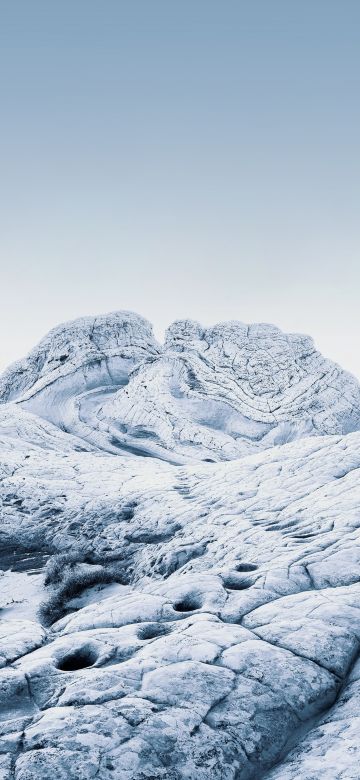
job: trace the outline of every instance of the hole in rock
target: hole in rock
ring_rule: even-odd
[[[200,600],[195,596],[189,595],[174,604],[174,610],[178,612],[190,612],[198,609],[202,606]]]
[[[72,652],[63,657],[63,658],[58,664],[58,668],[62,671],[68,672],[69,671],[76,671],[93,665],[97,659],[97,656],[95,652],[89,648],[83,648]]]
[[[238,572],[251,572],[257,570],[257,566],[258,565],[250,563],[242,562],[235,566],[235,570]]]
[[[238,577],[234,575],[228,577],[223,580],[224,587],[230,590],[244,590],[250,587],[253,583],[252,579],[245,577]]]
[[[170,629],[166,626],[161,624],[149,624],[141,627],[138,632],[138,639],[143,640],[150,639],[168,634]]]

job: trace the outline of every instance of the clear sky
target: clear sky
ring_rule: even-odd
[[[152,320],[158,337],[175,318],[191,317],[205,324],[231,319],[273,322],[286,330],[311,333],[320,349],[360,377],[359,322],[360,270],[360,0],[0,0],[0,290],[0,367],[23,355],[53,326],[66,319],[118,309],[133,309]]]

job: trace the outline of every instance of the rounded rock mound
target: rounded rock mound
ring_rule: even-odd
[[[239,322],[222,323],[206,329],[191,320],[176,321],[167,330],[163,348],[154,339],[151,325],[141,317],[130,312],[116,312],[108,315],[82,318],[53,329],[27,357],[10,367],[0,378],[0,402],[14,401],[29,411],[103,450],[118,454],[150,455],[174,462],[230,460],[310,435],[345,434],[360,428],[360,386],[356,379],[317,351],[311,338],[300,334],[286,334],[273,325],[261,323],[249,325]]]

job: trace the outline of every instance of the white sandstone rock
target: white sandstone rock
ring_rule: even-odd
[[[284,334],[274,326],[227,323],[206,329],[191,321],[175,322],[168,330],[163,348],[155,342],[149,323],[136,315],[122,312],[97,318],[85,318],[54,329],[26,359],[9,368],[0,380],[0,571],[0,727],[0,780],[88,780],[257,780],[359,780],[360,598],[360,393],[357,381],[318,353],[309,337]],[[35,608],[41,599],[54,604],[55,623],[45,629]],[[55,552],[64,555],[47,563],[48,585],[44,586],[43,562]],[[37,568],[27,571],[28,555],[38,556]]]

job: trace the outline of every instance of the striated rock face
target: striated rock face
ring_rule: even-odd
[[[53,423],[62,429],[88,440],[103,449],[117,452],[111,441],[112,437],[106,429],[104,433],[98,430],[97,412],[106,399],[128,383],[131,370],[140,362],[145,363],[160,353],[160,348],[153,337],[151,325],[143,318],[130,312],[120,312],[96,317],[86,317],[60,326],[51,331],[27,357],[10,367],[0,379],[0,401],[14,400],[26,409]]]
[[[127,388],[109,399],[101,411],[101,421],[110,420],[120,443],[142,437],[147,439],[147,450],[153,454],[165,456],[164,450],[178,461],[193,459],[228,460],[310,434],[347,433],[360,427],[360,395],[357,380],[317,353],[310,338],[294,334],[286,335],[273,326],[262,324],[248,326],[235,322],[223,324],[204,330],[196,322],[184,321],[175,323],[167,331],[163,354],[154,361],[140,366],[133,374]]]
[[[173,323],[167,332],[164,347],[158,345],[147,322],[133,314],[121,313],[99,318],[86,318],[56,329],[25,360],[12,367],[1,377],[0,436],[0,617],[0,780],[77,779],[158,780],[355,780],[359,779],[360,521],[360,398],[358,381],[316,352],[309,337],[284,334],[273,326],[227,323],[205,330],[191,321]]]
[[[159,348],[153,336],[151,325],[143,318],[130,312],[116,312],[111,314],[94,317],[85,317],[59,326],[50,331],[25,359],[21,360],[10,366],[0,378],[0,398],[2,402],[18,399],[24,400],[37,396],[41,391],[69,375],[72,379],[74,394],[81,385],[85,387],[97,370],[97,381],[112,385],[117,383],[117,371],[122,365],[122,361],[127,361],[128,371],[135,362],[159,352]],[[78,379],[81,372],[82,380]]]
[[[274,326],[263,324],[247,326],[238,322],[224,323],[205,330],[193,321],[178,321],[167,330],[164,347],[160,347],[153,338],[151,326],[137,315],[122,312],[95,318],[84,318],[54,329],[25,360],[11,366],[0,381],[0,401],[16,400],[22,407],[50,421],[100,448],[116,454],[126,449],[133,453],[154,455],[176,463],[184,463],[190,460],[229,460],[307,435],[348,433],[360,427],[360,389],[357,380],[317,352],[310,337],[284,333]]]

